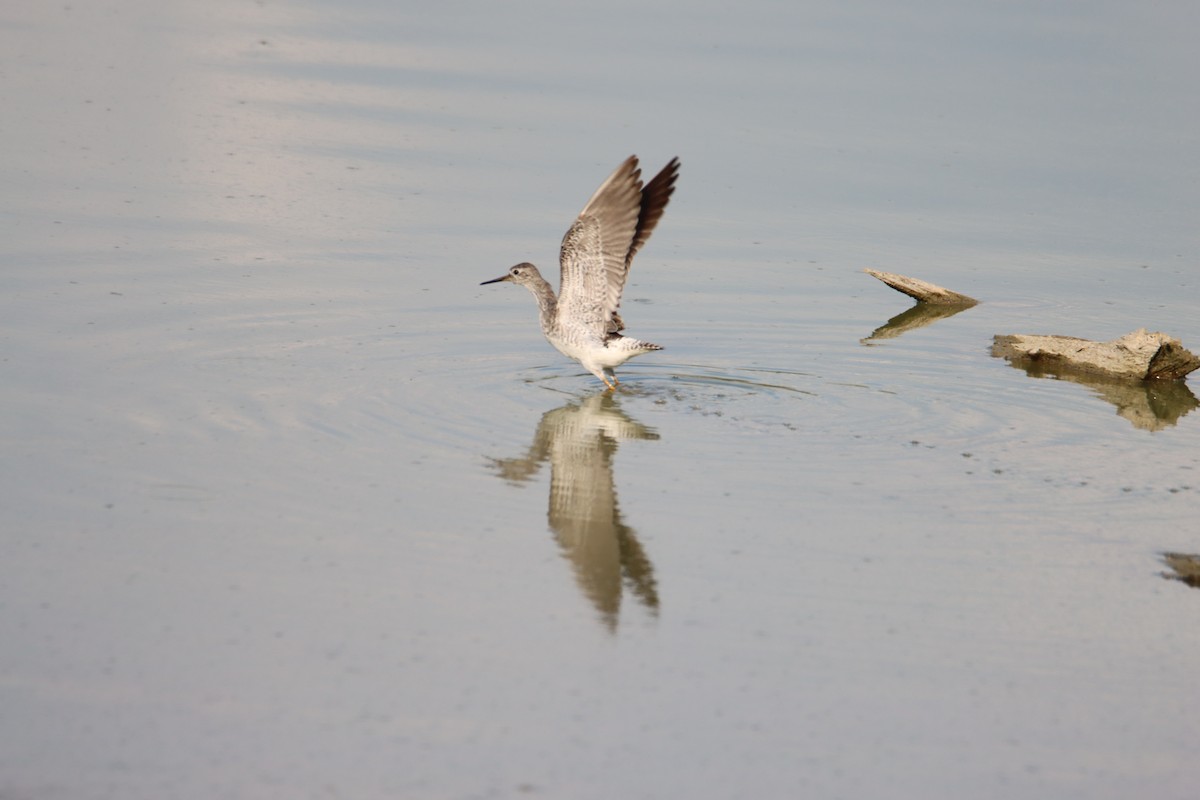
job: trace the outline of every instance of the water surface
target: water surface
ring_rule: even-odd
[[[547,3],[414,10],[383,3],[162,4],[114,0],[69,6],[22,3],[3,12],[5,130],[0,404],[3,435],[0,794],[31,798],[250,797],[1190,797],[1198,778],[1196,589],[1164,577],[1163,553],[1199,553],[1200,421],[1188,387],[1128,387],[1027,372],[988,355],[993,334],[1049,332],[1105,340],[1148,326],[1200,347],[1195,220],[1200,181],[1194,9],[1189,4],[1057,6],[844,3],[563,7]],[[540,340],[532,300],[514,287],[476,285],[524,259],[552,274],[559,238],[600,180],[633,151],[652,172],[676,154],[684,161],[678,193],[635,267],[622,312],[632,334],[667,347],[624,366],[616,395]],[[979,298],[980,306],[938,319],[916,319],[907,300],[861,272],[866,267],[913,275]]]

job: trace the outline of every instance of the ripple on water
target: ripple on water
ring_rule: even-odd
[[[881,453],[900,448],[936,449],[990,461],[987,469],[1009,469],[1026,462],[1033,451],[1087,454],[1098,440],[1115,441],[1147,434],[1128,419],[1132,400],[1115,398],[1096,386],[1033,377],[990,355],[979,330],[949,335],[953,328],[941,321],[933,327],[868,347],[860,343],[861,333],[838,329],[821,340],[797,325],[749,327],[733,336],[709,329],[703,339],[682,333],[678,349],[690,357],[684,361],[666,361],[665,353],[630,362],[618,371],[623,384],[619,393],[627,409],[703,417],[732,436],[782,435],[829,441],[830,446],[876,442]],[[496,327],[458,324],[445,318],[430,321],[432,329],[385,338],[355,352],[368,358],[341,388],[348,402],[361,404],[364,434],[386,425],[431,446],[478,451],[481,442],[528,437],[527,427],[549,410],[603,390],[597,379],[552,350],[522,321]],[[995,320],[985,320],[975,328],[995,327]]]

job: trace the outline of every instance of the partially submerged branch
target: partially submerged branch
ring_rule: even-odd
[[[952,291],[940,286],[917,279],[901,275],[869,269],[864,269],[866,273],[875,277],[894,289],[911,297],[919,302],[934,305],[969,307],[979,303],[974,298]]]

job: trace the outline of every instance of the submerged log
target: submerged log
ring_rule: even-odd
[[[1004,358],[1016,364],[1034,364],[1047,369],[1075,370],[1080,372],[1131,380],[1180,380],[1200,366],[1200,359],[1182,346],[1179,340],[1162,333],[1140,329],[1108,342],[1098,342],[1074,337],[1035,335],[995,335],[991,355]]]
[[[934,284],[906,276],[869,269],[864,271],[900,292],[912,297],[919,302],[934,305],[969,307],[979,303],[975,299]]]

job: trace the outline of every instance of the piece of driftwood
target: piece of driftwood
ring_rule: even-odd
[[[1173,572],[1169,573],[1162,573],[1163,577],[1181,581],[1192,587],[1200,588],[1200,555],[1176,553],[1163,553],[1163,559],[1166,564]]]
[[[913,298],[919,302],[934,305],[969,307],[979,303],[974,298],[952,291],[940,286],[917,279],[901,275],[869,269],[864,269],[866,273],[880,280],[892,288]]]
[[[991,355],[1005,358],[1014,363],[1030,362],[1044,368],[1068,370],[1132,380],[1179,380],[1200,366],[1200,359],[1182,346],[1180,341],[1165,334],[1140,329],[1108,342],[1099,342],[1072,337],[1039,335],[995,335]]]

